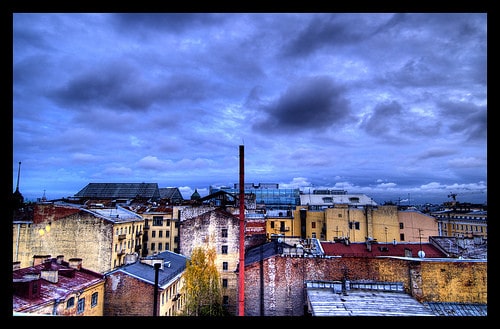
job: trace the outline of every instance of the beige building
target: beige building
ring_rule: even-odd
[[[432,216],[428,215],[416,210],[408,209],[410,210],[402,210],[398,211],[398,215],[400,234],[398,241],[405,242],[429,242],[429,237],[434,236],[439,236],[438,223],[436,219]]]
[[[298,236],[303,239],[316,238],[323,241],[330,241],[347,239],[351,242],[363,242],[370,238],[382,242],[399,241],[400,239],[398,216],[398,211],[396,206],[353,206],[346,204],[336,204],[326,208],[320,208],[313,206],[297,206],[294,215],[294,219],[292,232],[291,236]]]
[[[52,202],[45,202],[34,205],[33,218],[27,221],[13,221],[13,261],[19,262],[21,267],[33,266],[33,257],[39,255],[68,255],[74,258],[81,258],[86,260],[86,268],[99,273],[104,273],[125,263],[125,255],[137,253],[141,247],[144,222],[142,217],[132,212],[118,206],[108,208],[100,205],[86,206]]]

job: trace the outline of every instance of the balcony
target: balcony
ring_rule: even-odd
[[[126,239],[126,234],[120,234],[118,237],[119,240],[123,240]]]
[[[125,249],[121,249],[120,252],[119,250],[117,255],[119,256],[123,256],[125,253]]]
[[[137,231],[136,233],[136,237],[140,237],[143,233],[142,231]]]

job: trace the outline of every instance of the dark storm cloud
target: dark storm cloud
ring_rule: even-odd
[[[351,44],[357,42],[365,37],[365,34],[360,32],[342,21],[339,21],[337,16],[326,15],[313,18],[306,28],[299,32],[297,36],[292,38],[284,47],[282,51],[284,56],[305,56],[313,53],[317,50],[326,47],[331,47],[333,48]]]
[[[180,186],[183,191],[204,190],[211,184],[233,185],[238,178],[238,144],[245,144],[248,182],[276,182],[285,187],[322,186],[375,196],[391,191],[400,195],[422,189],[441,195],[451,185],[486,191],[487,67],[487,15],[480,13],[265,13],[79,13],[15,13],[13,17],[13,172],[23,162],[22,194],[31,199],[40,197],[45,189],[49,198],[72,195],[91,181],[155,181],[161,186]],[[66,182],[61,195],[53,195],[54,186],[46,177],[55,177]]]
[[[295,129],[299,132],[319,128],[327,127],[340,124],[350,118],[350,109],[348,100],[344,98],[342,87],[335,84],[331,77],[319,76],[317,77],[307,78],[289,87],[285,93],[272,105],[267,108],[266,112],[268,116],[263,122],[256,123],[253,128],[259,131],[268,131],[274,129],[289,131],[291,129]]]
[[[106,65],[77,75],[63,86],[49,94],[60,106],[66,106],[78,108],[83,108],[95,106],[102,107],[108,106],[115,109],[124,109],[146,111],[154,102],[170,102],[189,98],[195,101],[204,97],[206,88],[200,80],[188,75],[178,75],[167,77],[163,80],[151,82],[142,76],[141,72],[132,66],[123,63]]]
[[[443,115],[449,123],[449,127],[448,134],[461,134],[461,140],[468,141],[485,141],[487,136],[487,114],[486,107],[474,104],[470,102],[439,102],[439,106],[442,110]]]

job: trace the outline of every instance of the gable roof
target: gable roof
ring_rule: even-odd
[[[165,251],[153,256],[149,256],[143,259],[133,263],[125,265],[122,267],[109,273],[121,272],[127,274],[147,283],[154,285],[155,281],[155,270],[153,264],[155,260],[159,260],[163,262],[163,266],[158,273],[158,284],[161,288],[165,288],[171,280],[178,276],[185,270],[188,258],[186,256],[169,251]]]
[[[181,193],[177,187],[170,187],[168,188],[159,188],[159,192],[161,200],[162,199],[169,199],[174,202],[176,201],[180,201],[184,200],[184,199]]]
[[[83,198],[112,199],[119,198],[130,199],[139,197],[149,199],[159,199],[160,195],[159,189],[157,183],[89,183],[89,184],[73,196]]]

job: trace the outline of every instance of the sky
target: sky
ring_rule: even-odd
[[[140,13],[13,13],[13,125],[12,188],[18,187],[25,199],[33,201],[44,196],[49,200],[72,196],[90,183],[158,183],[159,187],[177,187],[187,200],[196,189],[202,196],[208,195],[209,187],[234,186],[240,179],[240,144],[244,149],[244,183],[278,183],[280,188],[298,188],[306,194],[315,189],[342,189],[351,194],[366,194],[380,204],[388,201],[412,204],[448,202],[454,193],[459,202],[485,203],[487,199],[487,13],[181,13],[150,14]]]

